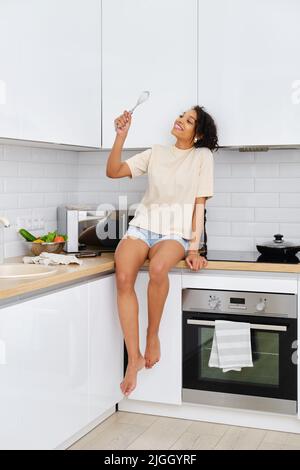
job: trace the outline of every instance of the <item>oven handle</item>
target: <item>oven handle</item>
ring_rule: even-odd
[[[283,332],[287,331],[287,326],[277,325],[254,324],[249,324],[251,329],[260,330],[279,331],[283,331]],[[205,320],[198,320],[188,319],[186,323],[191,325],[206,326],[215,326],[215,321]]]

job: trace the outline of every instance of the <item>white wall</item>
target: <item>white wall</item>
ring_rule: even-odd
[[[257,243],[270,240],[275,233],[282,233],[288,241],[300,242],[300,150],[274,150],[269,152],[259,153],[245,153],[222,151],[216,156],[215,187],[215,195],[208,204],[208,233],[210,249],[247,250],[255,250]]]
[[[241,153],[234,151],[219,151],[215,156],[215,196],[207,203],[207,224],[209,249],[246,250],[255,250],[255,246],[258,241],[270,240],[275,232],[283,233],[286,239],[300,243],[300,150],[275,150],[264,153]],[[18,217],[44,218],[45,230],[32,231],[37,234],[42,231],[53,230],[56,226],[56,205],[67,203],[90,203],[94,204],[105,202],[117,204],[119,195],[127,195],[129,204],[139,202],[147,185],[147,177],[139,177],[134,180],[126,178],[116,180],[107,178],[105,174],[107,152],[82,153],[7,145],[2,145],[0,149],[0,215],[7,215],[13,224],[11,228],[4,230],[5,250],[6,257],[24,254],[25,247],[16,230]],[[123,160],[136,153],[127,151],[123,155]]]
[[[118,204],[118,196],[127,195],[128,204],[133,204],[139,202],[143,195],[147,185],[147,176],[141,176],[132,180],[128,177],[119,179],[113,179],[106,177],[106,163],[108,155],[108,151],[100,152],[79,153],[79,166],[78,172],[79,176],[78,185],[78,198],[80,203],[91,203],[104,202]],[[122,161],[140,151],[124,151],[122,155]]]
[[[76,200],[78,183],[78,152],[5,145],[0,146],[0,215],[6,215],[11,223],[11,228],[1,229],[4,235],[5,251],[5,257],[17,256],[25,253],[26,249],[25,245],[17,231],[18,218],[44,219],[45,226],[43,230],[31,231],[36,234],[56,228],[56,209],[57,205]]]
[[[241,153],[237,151],[221,150],[215,154],[215,195],[207,202],[207,219],[208,245],[210,249],[243,250],[256,250],[255,243],[272,239],[274,234],[279,232],[284,234],[285,238],[291,241],[300,242],[300,150],[275,150],[267,152],[251,153]],[[108,201],[117,201],[118,195],[127,194],[129,203],[137,202],[141,199],[147,183],[146,176],[139,177],[132,181],[128,178],[113,180],[105,178],[105,171],[106,153],[81,153],[79,157],[79,200],[83,202]],[[128,152],[123,155],[123,160],[134,153]],[[98,178],[99,172],[101,176],[100,186]]]

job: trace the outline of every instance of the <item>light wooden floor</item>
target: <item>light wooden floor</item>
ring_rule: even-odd
[[[300,450],[300,435],[296,434],[271,431],[195,421],[124,412],[117,412],[110,417],[89,433],[70,447],[71,450],[81,449],[90,450],[94,449],[115,450],[136,450],[140,449],[147,450],[165,450],[169,449],[184,450],[197,449],[234,450],[243,449],[256,450]]]

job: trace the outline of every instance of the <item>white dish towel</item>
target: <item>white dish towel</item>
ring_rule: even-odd
[[[230,321],[216,320],[212,348],[208,365],[211,367],[215,367],[222,368],[224,373],[231,370],[240,371],[242,367],[253,367],[251,343],[250,331],[250,324],[242,322],[234,322]]]
[[[82,260],[80,260],[73,255],[67,255],[51,253],[45,252],[43,252],[38,256],[31,257],[27,256],[23,257],[23,262],[26,264],[30,264],[53,265],[60,265],[60,264],[64,265],[73,264],[73,263],[81,265],[82,264]]]

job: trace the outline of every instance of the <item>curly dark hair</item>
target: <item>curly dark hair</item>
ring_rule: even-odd
[[[213,118],[206,112],[204,107],[198,105],[191,108],[197,112],[197,118],[195,132],[195,136],[202,136],[194,143],[194,147],[198,148],[201,147],[206,147],[213,151],[217,151],[219,147],[218,144],[217,128]]]

